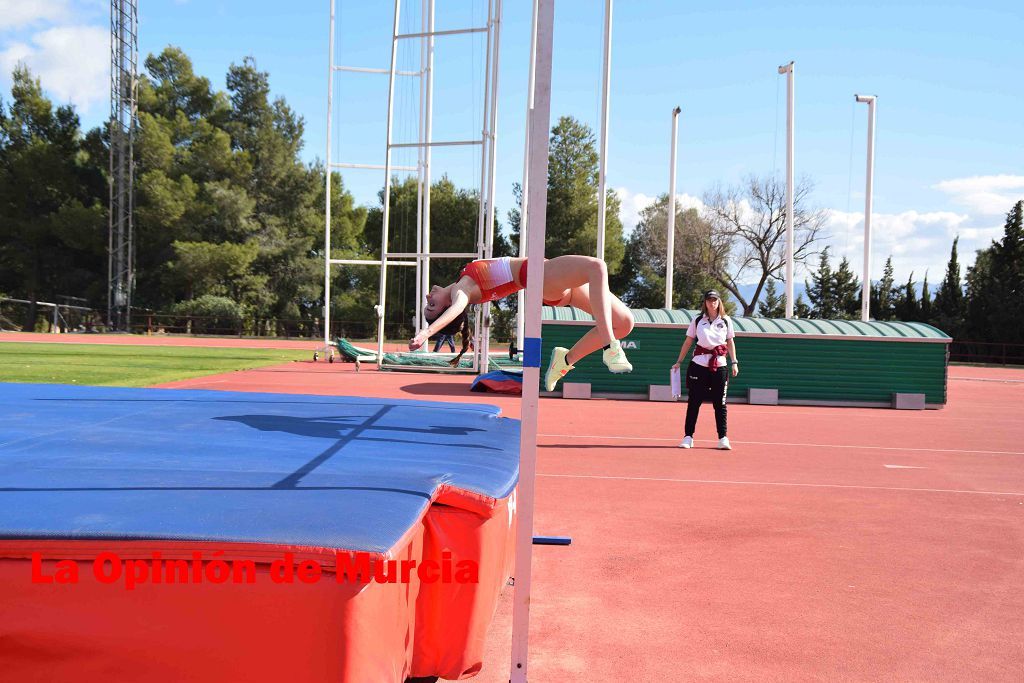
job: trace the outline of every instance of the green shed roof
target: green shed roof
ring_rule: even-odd
[[[775,319],[755,317],[734,317],[732,319],[738,334],[745,335],[768,336],[793,335],[817,337],[857,337],[877,339],[928,340],[947,342],[952,340],[944,332],[928,324],[915,322],[831,320],[815,319]],[[694,310],[641,308],[632,310],[637,326],[687,326],[697,315],[699,311]],[[542,320],[546,322],[593,322],[593,316],[575,307],[557,307],[543,306]]]

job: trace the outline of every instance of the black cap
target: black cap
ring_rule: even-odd
[[[722,299],[717,291],[712,289],[705,292],[704,297],[705,300],[713,298]]]

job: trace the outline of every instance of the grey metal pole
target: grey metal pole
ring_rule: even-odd
[[[418,141],[420,145],[417,150],[417,182],[416,253],[424,252],[423,244],[424,236],[423,226],[424,178],[424,155],[427,150],[425,135],[425,104],[427,39],[420,39]],[[416,256],[416,302],[413,329],[418,330],[423,323],[423,308],[425,296],[430,284],[425,281],[423,274],[423,257]],[[421,0],[421,31],[427,33],[428,0]]]
[[[871,225],[873,194],[874,139],[876,96],[867,96],[855,95],[856,102],[868,104],[868,114],[866,188],[864,227],[864,255],[861,316],[862,321],[867,322],[870,318],[871,231]]]
[[[606,177],[608,134],[608,124],[610,97],[609,93],[611,54],[612,13],[613,0],[606,0],[605,7],[602,96],[599,172],[599,194],[597,236],[597,247],[596,254],[597,258],[604,259],[605,253],[606,196]]]
[[[530,150],[531,145],[529,119],[534,103],[535,73],[535,60],[537,33],[538,0],[533,0],[533,16],[531,32],[530,62],[529,69],[527,95],[527,123],[524,144],[524,157],[523,180],[521,188],[520,230],[519,243],[519,257],[527,257],[528,219],[529,177]],[[519,350],[523,349],[525,329],[525,307],[526,295],[525,291],[520,291],[517,295],[517,332],[516,343]]]
[[[390,209],[390,175],[392,170],[391,159],[393,115],[394,111],[394,84],[396,72],[397,52],[397,40],[399,25],[400,0],[395,0],[392,44],[389,75],[389,83],[386,128],[386,149],[382,219],[381,250],[381,264],[379,286],[379,304],[375,307],[378,318],[378,345],[377,362],[378,370],[382,366],[384,351],[386,296]]]
[[[429,254],[431,250],[431,225],[430,216],[432,181],[431,175],[432,149],[429,145],[423,151],[423,189],[421,215],[422,229],[422,251],[428,254],[422,262],[421,271],[423,296],[431,289],[430,271],[431,261]],[[434,55],[435,38],[432,34],[427,40],[426,84],[425,91],[424,134],[426,143],[432,143]],[[427,17],[427,31],[432,33],[435,28],[435,0],[428,0]],[[418,326],[423,321],[418,321]]]
[[[794,218],[794,138],[795,100],[794,96],[795,86],[795,62],[791,61],[788,65],[777,68],[780,74],[787,73],[787,168],[786,195],[786,253],[785,276],[785,317],[791,319],[794,315],[794,252],[795,246],[793,222]]]
[[[496,188],[496,169],[499,77],[500,69],[500,41],[501,19],[503,9],[501,0],[493,0],[492,22],[494,38],[490,103],[489,140],[487,206],[485,237],[485,258],[491,258],[493,254],[495,209],[494,208]],[[483,339],[480,345],[481,355],[478,372],[483,373],[488,371],[490,349],[491,311],[489,305],[484,307]]]
[[[675,211],[677,149],[678,117],[682,110],[678,106],[673,109],[672,114],[670,164],[670,184],[668,200],[667,221],[666,274],[665,309],[672,309],[673,305],[674,246]]]
[[[325,217],[325,231],[324,242],[325,246],[324,299],[324,345],[327,346],[330,342],[331,256],[331,188],[332,184],[331,145],[334,58],[335,24],[335,0],[331,0],[330,7],[328,76],[326,147],[325,156],[326,160]]]

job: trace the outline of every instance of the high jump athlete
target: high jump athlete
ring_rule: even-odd
[[[558,382],[584,357],[603,348],[602,360],[613,374],[632,372],[632,367],[621,348],[620,340],[629,334],[634,325],[633,313],[609,290],[607,267],[603,260],[581,255],[565,255],[544,261],[543,303],[550,306],[573,306],[590,313],[597,323],[570,350],[560,346],[553,349],[545,376],[545,389],[552,392]],[[457,281],[444,287],[435,285],[426,296],[424,316],[429,324],[410,341],[409,349],[413,351],[424,345],[429,338],[443,331],[464,329],[467,306],[497,300],[516,293],[527,286],[527,258],[505,258],[473,260],[463,268]]]

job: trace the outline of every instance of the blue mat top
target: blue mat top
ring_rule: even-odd
[[[438,485],[446,484],[494,499],[508,497],[518,481],[519,421],[500,417],[495,406],[386,399],[161,389],[139,389],[0,383],[0,538],[185,540],[302,545],[370,552],[388,552],[423,514]]]

